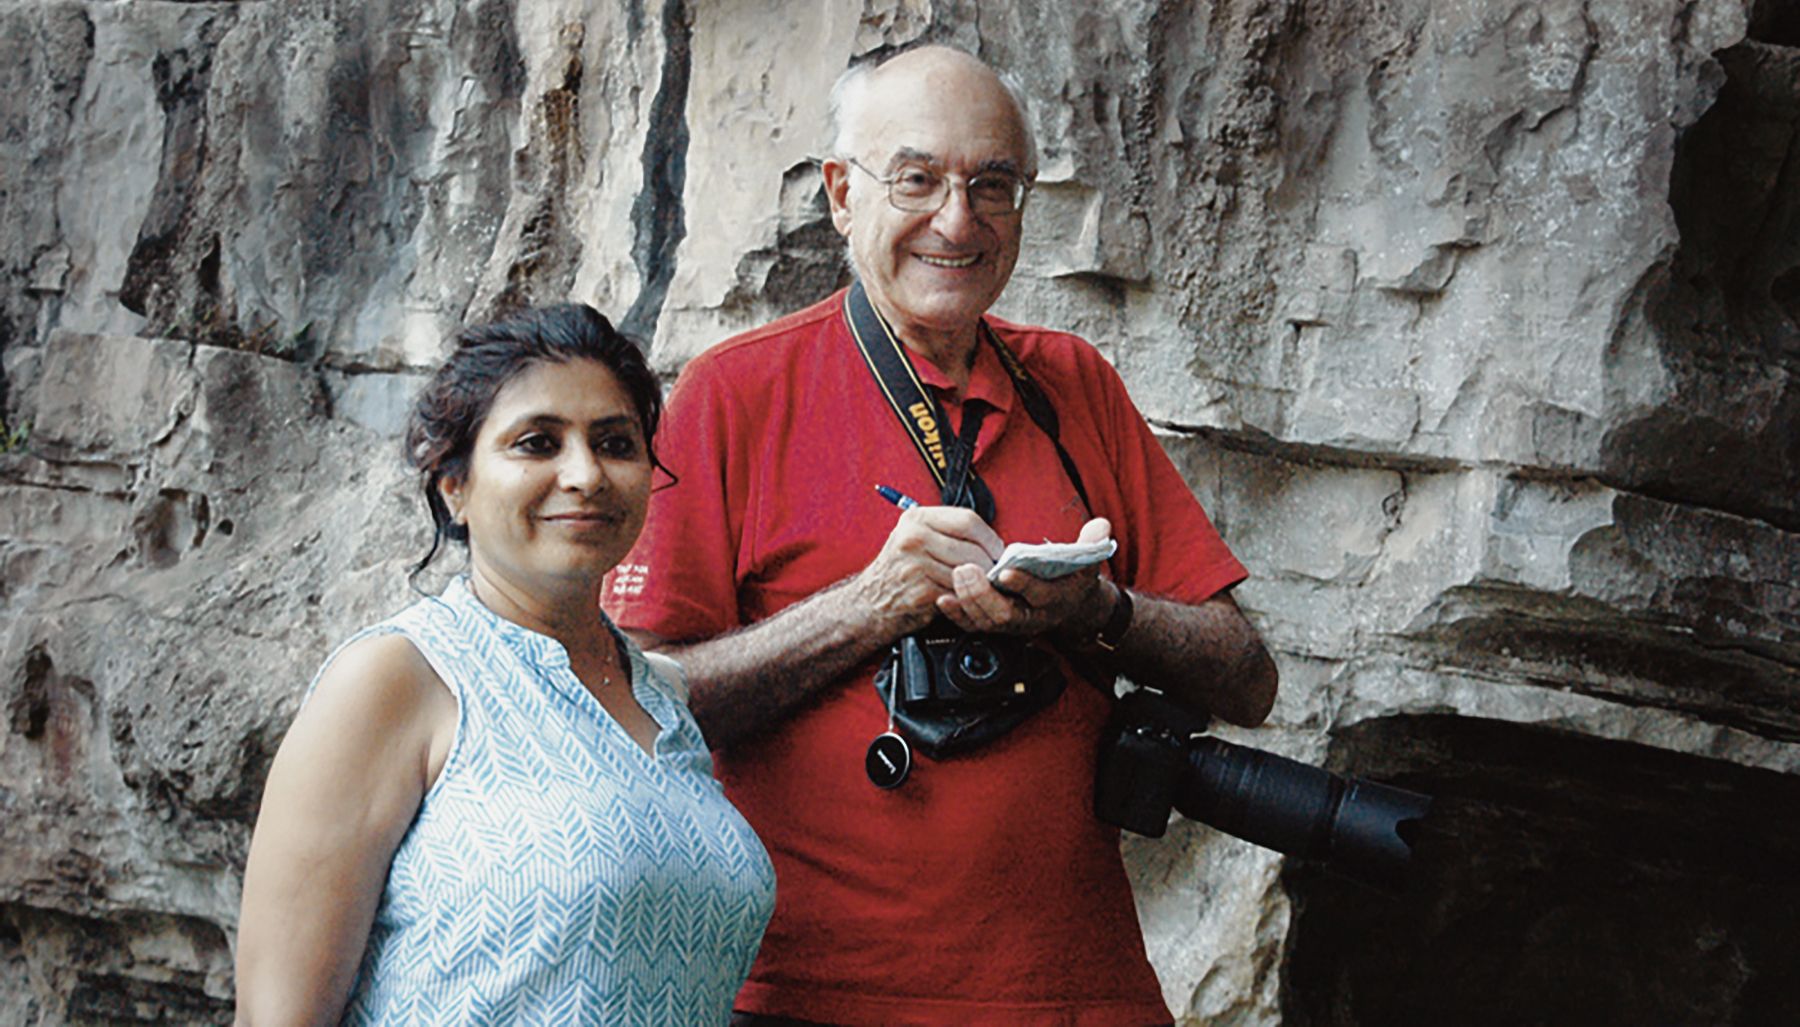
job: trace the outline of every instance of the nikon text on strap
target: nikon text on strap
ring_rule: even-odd
[[[945,437],[945,418],[941,406],[919,379],[898,338],[870,302],[860,280],[852,284],[845,298],[846,318],[855,341],[880,388],[937,481],[945,504],[968,507],[991,524],[994,512],[992,495],[973,469],[975,439],[987,404],[973,401],[966,406],[962,430],[956,438]],[[1077,466],[1059,440],[1059,421],[1052,405],[1016,356],[982,320],[979,328],[1004,366],[1029,417],[1052,441],[1064,469],[1087,509],[1093,509]]]
[[[975,441],[988,406],[983,402],[971,402],[965,406],[961,433],[955,437],[946,435],[947,422],[941,406],[920,381],[899,340],[871,305],[860,281],[853,284],[846,298],[846,315],[852,334],[875,379],[936,480],[943,504],[971,509],[986,522],[993,522],[995,510],[992,494],[973,469]]]

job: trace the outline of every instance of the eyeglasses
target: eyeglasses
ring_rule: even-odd
[[[886,178],[861,165],[855,158],[845,158],[846,162],[886,186],[889,203],[898,210],[915,213],[936,213],[947,201],[952,180],[961,181],[971,211],[980,215],[1008,215],[1020,210],[1031,188],[1030,182],[1009,172],[992,170],[981,172],[972,177],[945,175],[921,164],[903,164]]]

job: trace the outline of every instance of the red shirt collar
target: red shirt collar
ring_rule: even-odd
[[[964,403],[971,398],[983,400],[1003,415],[1011,412],[1016,395],[1013,383],[988,338],[990,329],[984,320],[976,349],[968,386],[961,398]],[[943,403],[953,390],[953,383],[935,364],[907,348],[906,353],[921,381],[939,393],[938,400]]]

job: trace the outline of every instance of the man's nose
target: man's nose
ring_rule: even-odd
[[[933,225],[940,234],[950,238],[962,236],[979,227],[980,217],[973,211],[970,201],[967,181],[947,179],[945,185],[946,193],[943,204],[933,216]]]

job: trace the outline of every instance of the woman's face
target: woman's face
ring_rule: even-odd
[[[472,570],[497,585],[536,592],[569,584],[598,587],[600,577],[629,552],[645,521],[652,467],[637,408],[614,374],[600,362],[579,359],[566,362],[534,361],[500,388],[474,440],[466,478],[439,486],[452,516],[468,528]]]

